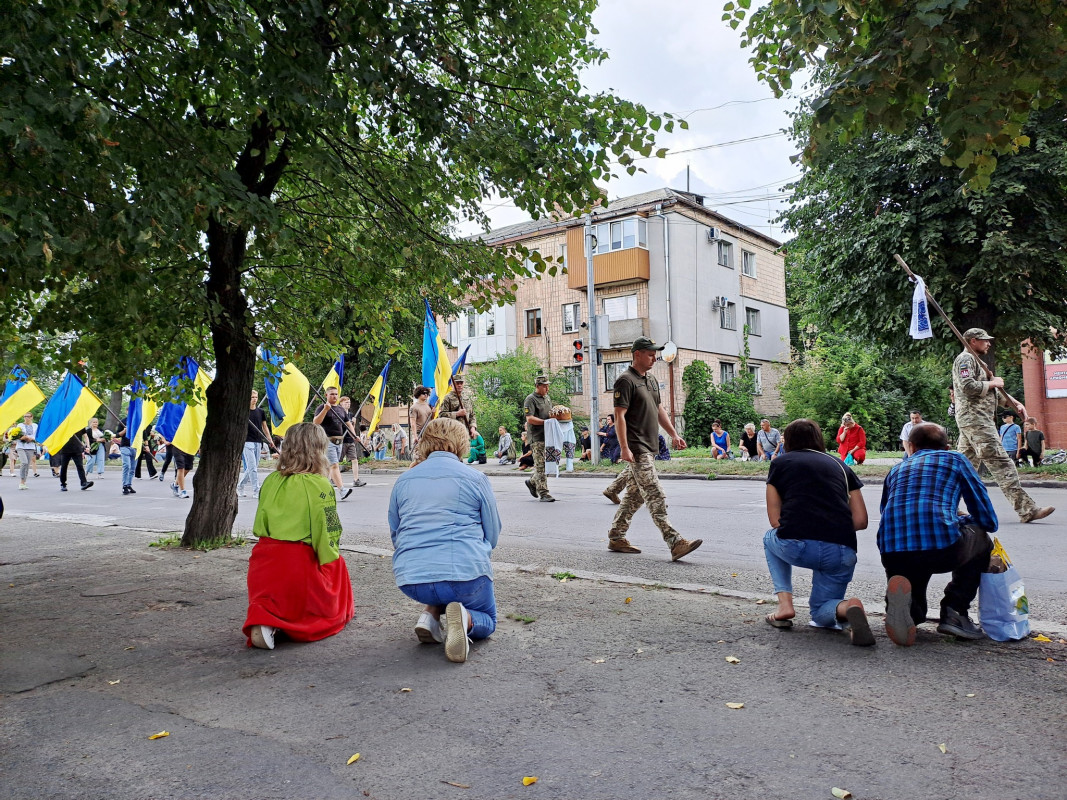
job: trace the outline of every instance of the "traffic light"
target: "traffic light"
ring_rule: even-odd
[[[580,338],[573,341],[574,352],[572,357],[575,364],[582,364],[585,359],[585,340]]]

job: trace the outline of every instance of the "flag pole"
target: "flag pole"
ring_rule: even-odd
[[[989,378],[995,377],[993,371],[965,339],[927,288],[925,292],[928,303],[939,313],[950,329],[967,351],[971,353],[978,361]],[[1027,413],[1024,405],[1015,399],[1003,388],[999,388],[998,391],[1013,408],[1025,419]],[[917,277],[899,254],[894,254],[894,258],[906,272],[910,279],[915,280]]]

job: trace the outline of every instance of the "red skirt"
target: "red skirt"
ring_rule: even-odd
[[[259,539],[251,552],[247,580],[249,600],[248,614],[242,630],[246,636],[254,625],[267,625],[277,628],[295,641],[316,641],[339,633],[354,616],[353,592],[344,558],[319,566],[315,549],[304,543],[275,540],[265,537]]]

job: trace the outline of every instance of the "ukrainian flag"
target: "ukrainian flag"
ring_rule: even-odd
[[[435,407],[439,399],[447,393],[452,373],[444,342],[440,334],[428,300],[424,299],[426,311],[425,315],[422,366],[422,383],[431,390],[430,405]]]
[[[17,422],[21,421],[22,416],[30,411],[37,405],[45,400],[45,395],[29,376],[26,370],[16,364],[13,368],[6,382],[3,395],[0,399],[0,431],[5,431]]]
[[[307,377],[294,365],[285,361],[282,357],[263,349],[261,356],[270,366],[265,381],[265,390],[268,406],[271,414],[273,433],[283,437],[290,426],[302,422],[307,409],[311,386]],[[341,367],[343,373],[343,361]]]
[[[104,404],[74,373],[68,372],[56,391],[48,401],[42,414],[37,433],[37,439],[50,454],[56,454],[76,434],[87,426],[89,420]]]
[[[146,428],[155,417],[158,411],[158,405],[154,400],[141,397],[147,389],[142,381],[135,381],[131,386],[131,393],[126,422],[126,436],[129,440],[135,455],[140,451],[143,440],[143,434]]]
[[[197,401],[196,406],[185,402],[168,402],[163,405],[156,427],[157,432],[181,451],[194,455],[199,449],[207,418],[206,391],[212,380],[193,358],[186,356],[179,363],[179,374],[170,380],[169,385],[175,388],[182,379],[193,382],[193,395],[189,398]]]
[[[387,381],[391,363],[391,358],[385,366],[373,385],[369,394],[373,401],[374,405],[372,418],[367,432],[368,435],[373,434],[380,420],[385,405]]]
[[[322,383],[323,390],[331,388],[336,388],[340,394],[343,382],[344,366],[344,356],[342,353],[338,358]]]

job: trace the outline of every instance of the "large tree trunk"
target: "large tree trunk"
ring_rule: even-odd
[[[241,453],[246,436],[247,416],[255,366],[255,336],[246,300],[241,290],[241,268],[244,263],[247,233],[244,229],[222,224],[212,218],[208,228],[209,275],[206,285],[208,305],[212,309],[210,323],[216,371],[215,378],[207,391],[207,422],[201,446],[201,460],[193,481],[194,495],[181,543],[185,546],[230,535],[238,506],[236,487],[241,467]]]

